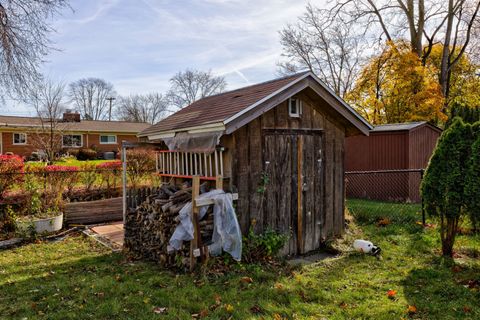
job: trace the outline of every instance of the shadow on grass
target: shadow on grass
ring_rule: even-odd
[[[21,267],[23,271],[9,274],[14,281],[0,281],[0,318],[17,319],[25,318],[35,319],[158,319],[159,315],[153,311],[155,307],[166,307],[168,311],[162,315],[162,319],[191,319],[193,314],[204,312],[216,319],[253,317],[256,312],[262,312],[268,317],[272,315],[272,308],[291,310],[291,300],[288,292],[275,291],[274,282],[286,279],[284,274],[262,270],[245,272],[241,270],[217,277],[194,276],[187,274],[176,274],[161,268],[153,263],[139,262],[131,263],[125,262],[122,255],[111,253],[57,264],[46,261],[37,268],[30,268],[22,263]],[[248,274],[256,281],[252,285],[241,278]],[[260,310],[249,310],[256,305],[261,306]]]
[[[405,297],[409,304],[417,308],[417,313],[411,316],[417,318],[440,319],[480,319],[480,266],[462,266],[456,265],[450,260],[446,260],[442,258],[434,258],[429,264],[430,268],[421,268],[413,269],[403,281],[404,291]]]

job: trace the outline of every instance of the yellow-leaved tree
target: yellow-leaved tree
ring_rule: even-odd
[[[351,104],[368,120],[373,124],[393,123],[424,120],[436,123],[446,122],[447,117],[442,111],[444,101],[441,88],[436,78],[438,73],[433,64],[423,66],[419,57],[414,53],[406,42],[388,42],[381,54],[373,57],[363,69],[352,91],[346,95],[346,100]]]
[[[460,103],[471,107],[472,108],[480,108],[480,79],[479,74],[480,70],[480,66],[472,62],[469,56],[465,53],[452,68],[450,72],[451,74],[448,86],[448,98],[445,104],[449,113],[452,106]],[[439,44],[435,44],[432,48],[426,63],[430,68],[438,70],[440,67],[443,49],[443,45]],[[454,52],[456,56],[461,49],[457,47]],[[434,75],[438,78],[438,72]]]

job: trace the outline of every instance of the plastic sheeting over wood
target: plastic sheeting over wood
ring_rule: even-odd
[[[222,250],[228,253],[237,261],[241,261],[242,243],[242,237],[239,224],[233,206],[233,201],[232,194],[228,194],[221,190],[214,190],[200,195],[199,198],[208,198],[213,199],[214,203],[213,211],[214,217],[214,229],[212,239],[212,244],[208,245],[209,252],[213,255],[220,255]],[[194,237],[194,228],[191,217],[192,209],[192,202],[188,202],[179,213],[178,218],[180,222],[172,236],[169,242],[169,250],[180,250],[182,246],[183,241],[191,241]],[[204,206],[200,210],[198,217],[201,220],[206,214],[208,207]]]
[[[174,137],[168,138],[161,138],[165,143],[170,151],[189,152],[193,152],[212,153],[215,149],[218,144],[219,144],[220,138],[223,134],[223,131],[218,131],[214,132],[194,133],[181,132],[177,133]]]

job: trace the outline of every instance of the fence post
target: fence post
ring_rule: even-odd
[[[123,213],[123,223],[124,225],[126,221],[127,207],[127,195],[126,193],[127,189],[126,185],[127,183],[126,168],[127,170],[126,160],[127,162],[126,155],[126,150],[127,150],[126,146],[125,141],[122,141],[122,155],[121,153],[122,161],[122,193]]]
[[[201,243],[200,232],[198,221],[199,207],[196,206],[196,201],[195,201],[198,197],[200,193],[200,176],[194,176],[192,180],[192,216],[191,216],[193,227],[194,239],[190,243],[190,271],[193,271],[195,265],[196,259],[194,255],[194,250],[200,248]]]
[[[426,224],[426,218],[425,216],[424,201],[420,191],[421,200],[422,214],[422,225],[425,226]],[[425,169],[421,169],[420,174],[420,179],[421,177],[420,184],[421,184],[423,180],[424,174]]]

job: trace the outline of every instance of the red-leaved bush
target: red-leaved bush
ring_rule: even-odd
[[[105,162],[101,163],[96,166],[97,169],[106,170],[120,170],[122,166],[122,162],[120,161],[108,161],[110,162]]]
[[[60,173],[67,172],[74,172],[78,171],[78,167],[72,166],[51,165],[49,165],[44,168],[44,170],[47,172],[62,172]]]
[[[121,161],[111,161],[109,162],[105,162],[97,165],[97,169],[102,178],[102,184],[104,184],[106,188],[108,193],[111,193],[117,186],[118,181],[120,177],[120,171],[122,167]]]
[[[15,184],[21,182],[23,177],[24,167],[23,159],[19,156],[15,155],[0,155],[0,195],[2,195],[7,191]]]

